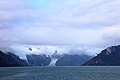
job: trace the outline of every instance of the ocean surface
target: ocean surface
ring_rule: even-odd
[[[94,67],[90,66],[88,67],[82,66],[84,67],[1,67],[0,70],[0,80],[120,80],[120,67],[116,66],[112,67],[109,66],[105,67],[104,66],[100,67]]]

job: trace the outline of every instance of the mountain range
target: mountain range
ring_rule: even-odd
[[[26,56],[28,61],[30,65],[37,66],[80,66],[84,63],[92,58],[94,56],[84,55],[86,54],[82,55],[74,54],[72,55],[68,54],[64,54],[60,55],[56,53],[58,51],[54,51],[56,52],[51,55],[43,55],[45,54],[40,55],[42,54],[38,55],[33,54],[27,55]]]
[[[58,52],[56,49],[55,51],[52,55],[40,54],[36,55],[38,54],[32,54],[26,55],[27,60],[20,59],[19,56],[15,55],[14,53],[8,52],[4,53],[0,51],[0,67],[5,67],[20,66],[83,66],[81,65],[86,66],[120,66],[120,45],[116,46],[112,46],[107,48],[103,50],[96,56],[90,56],[86,54],[77,55],[80,53],[76,54],[58,54]],[[32,50],[32,48],[29,48],[29,50]]]

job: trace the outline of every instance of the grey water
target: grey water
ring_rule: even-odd
[[[106,66],[108,67],[104,66],[100,67],[90,66],[84,66],[80,67],[1,67],[0,70],[0,80],[120,80],[120,67],[116,66]]]

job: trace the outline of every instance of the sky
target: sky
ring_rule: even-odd
[[[0,0],[0,43],[2,47],[7,48],[12,46],[31,45],[52,45],[56,46],[61,45],[69,45],[67,46],[75,45],[79,45],[79,47],[85,47],[94,49],[98,49],[103,49],[109,46],[116,45],[120,44],[120,0]]]

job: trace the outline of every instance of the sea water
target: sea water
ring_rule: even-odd
[[[95,67],[91,66],[87,67],[83,66],[84,67],[1,67],[0,70],[0,80],[120,80],[120,67],[115,66],[113,67],[108,67],[110,66],[104,67],[106,66],[100,67]]]

